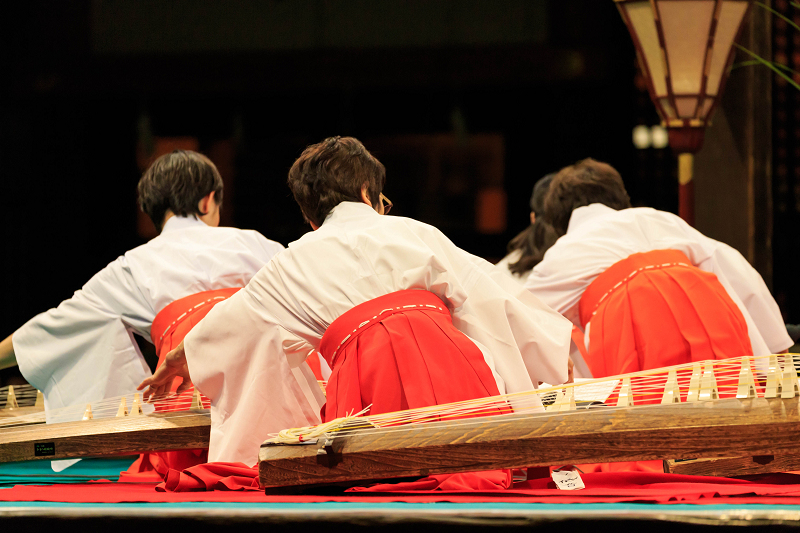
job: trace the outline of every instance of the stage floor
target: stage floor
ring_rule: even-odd
[[[437,533],[517,529],[548,531],[554,526],[568,533],[599,533],[598,528],[641,528],[645,533],[693,531],[767,525],[795,529],[800,527],[800,496],[795,494],[800,484],[771,486],[775,495],[771,502],[757,503],[759,497],[746,490],[725,496],[723,489],[732,485],[703,487],[681,484],[676,492],[699,503],[640,503],[634,501],[669,501],[652,499],[654,492],[638,491],[622,503],[574,502],[590,495],[595,478],[586,474],[587,489],[583,491],[546,491],[534,499],[533,495],[486,493],[476,495],[478,501],[463,501],[469,494],[438,495],[341,493],[331,496],[265,496],[263,492],[231,491],[169,493],[155,491],[155,483],[114,483],[120,472],[130,464],[131,458],[84,460],[59,473],[53,472],[48,461],[0,464],[0,531],[52,532],[75,526],[85,532],[140,533],[148,528],[165,531],[169,529],[241,533],[243,528],[265,527],[317,533],[321,531],[379,531],[411,533],[436,528]],[[612,488],[594,492],[600,496],[624,493]],[[570,498],[567,503],[541,502],[542,498]],[[617,476],[595,474],[600,481]],[[670,480],[684,477],[660,474]],[[87,482],[106,478],[108,482]],[[419,501],[431,497],[440,501]],[[662,485],[654,485],[649,490],[656,490]]]
[[[351,530],[412,531],[417,528],[434,528],[438,531],[455,531],[518,528],[532,530],[555,526],[570,532],[589,531],[610,527],[639,527],[651,531],[691,531],[713,527],[769,526],[800,527],[800,505],[711,505],[612,503],[561,504],[529,503],[436,503],[368,502],[273,503],[210,502],[154,503],[113,503],[3,502],[0,506],[0,518],[7,531],[42,531],[74,526],[123,533],[149,527],[223,531],[241,531],[242,527],[267,526],[314,531],[344,528]]]

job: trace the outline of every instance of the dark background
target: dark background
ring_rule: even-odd
[[[227,184],[223,223],[255,229],[285,245],[308,230],[285,185],[286,172],[303,147],[333,134],[359,137],[387,166],[387,194],[395,203],[395,213],[434,223],[466,250],[493,260],[503,257],[507,241],[528,224],[528,200],[534,180],[586,156],[609,162],[621,172],[634,203],[677,212],[676,162],[669,150],[635,150],[631,141],[632,126],[659,122],[641,81],[636,79],[634,48],[612,0],[441,0],[404,2],[384,0],[80,1],[15,3],[0,23],[3,36],[0,94],[0,240],[3,249],[0,270],[5,296],[0,317],[0,338],[10,334],[32,316],[59,303],[119,254],[146,241],[147,231],[138,219],[135,192],[143,160],[157,139],[190,138],[209,156],[220,150],[231,160],[219,165]],[[505,201],[480,208],[476,200],[484,188],[505,193]],[[419,139],[441,139],[444,149],[433,154],[419,148]],[[482,172],[481,145],[491,154],[494,170]]]

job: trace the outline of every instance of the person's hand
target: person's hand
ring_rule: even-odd
[[[173,382],[176,377],[181,377],[183,380],[176,390],[176,394],[179,394],[191,387],[192,383],[189,373],[185,355],[183,341],[181,344],[167,354],[163,365],[159,367],[153,375],[142,382],[136,389],[139,390],[149,387],[147,391],[143,394],[143,400],[148,401],[154,397],[158,398],[163,396],[170,391]]]
[[[568,357],[568,379],[566,383],[574,383],[574,364],[571,358]]]

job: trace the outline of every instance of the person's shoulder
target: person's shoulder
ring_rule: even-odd
[[[586,232],[606,232],[609,226],[615,226],[650,220],[667,221],[681,220],[677,215],[649,207],[631,207],[618,210],[607,208],[602,211],[597,213],[589,219],[590,223],[581,225],[580,229]]]
[[[224,227],[209,228],[211,229],[218,230],[227,234],[230,238],[238,240],[240,242],[244,241],[249,246],[256,246],[266,251],[271,257],[285,249],[284,245],[276,241],[269,239],[257,230],[249,229],[242,229],[228,226]]]
[[[269,239],[256,230],[225,226],[215,227],[203,225],[194,225],[194,226],[163,232],[149,241],[125,253],[125,257],[132,258],[147,256],[158,253],[181,250],[193,250],[198,248],[233,247],[243,247],[254,250],[261,249],[268,251],[274,254],[283,249],[284,245]]]
[[[671,219],[678,218],[678,216],[670,212],[656,209],[652,207],[645,206],[631,207],[617,211],[623,216],[646,217],[655,217]]]
[[[259,240],[263,242],[268,243],[279,246],[283,249],[283,245],[278,242],[268,238],[260,232],[256,230],[250,229],[244,229],[233,227],[224,227],[220,227],[215,229],[228,230],[236,234],[245,235],[254,239]]]
[[[634,207],[626,209],[620,211],[620,220],[632,223],[643,230],[650,228],[659,231],[678,231],[682,232],[691,228],[682,218],[676,214],[649,207]]]
[[[386,224],[405,227],[420,234],[429,234],[441,237],[446,238],[443,232],[437,227],[431,224],[407,217],[397,216],[385,216]]]

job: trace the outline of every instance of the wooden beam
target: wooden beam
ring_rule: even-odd
[[[208,447],[210,430],[210,418],[207,411],[175,413],[155,414],[133,417],[111,418],[34,426],[26,426],[0,431],[0,463],[38,459],[59,459],[127,454],[149,451],[187,449]]]
[[[727,399],[689,404],[657,405],[626,409],[600,408],[555,414],[513,415],[414,425],[360,432],[349,436],[333,437],[325,448],[319,444],[297,445],[262,445],[259,458],[259,481],[263,488],[350,482],[502,468],[642,460],[767,455],[795,451],[800,425],[797,399],[756,399]]]
[[[772,194],[772,71],[763,65],[734,68],[729,77],[720,103],[705,134],[704,148],[695,156],[694,173],[696,212],[696,228],[704,234],[733,246],[756,268],[771,289],[773,268],[772,257],[773,215]],[[746,48],[765,58],[772,58],[772,42],[771,29],[774,16],[765,9],[753,7],[743,24],[743,30],[738,42]],[[739,52],[735,63],[752,59],[746,54]]]
[[[732,477],[768,473],[794,471],[800,470],[800,454],[769,454],[756,456],[681,460],[665,460],[664,471],[670,473],[689,475]]]

